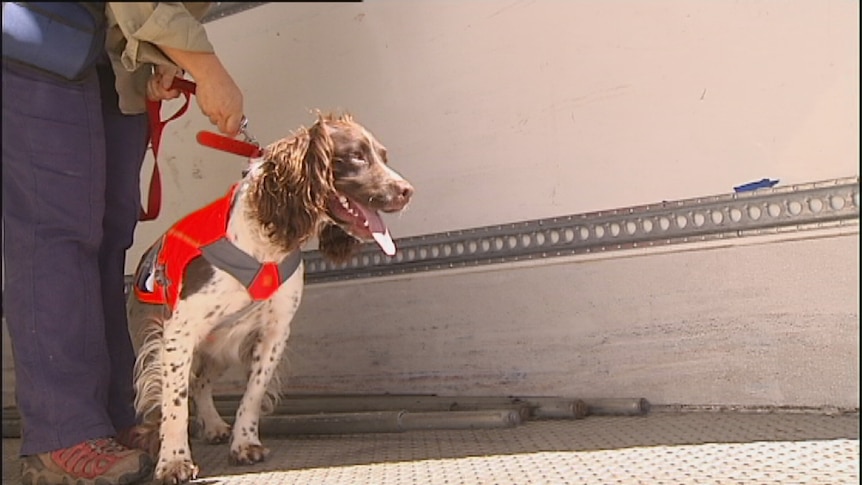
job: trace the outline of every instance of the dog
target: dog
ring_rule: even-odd
[[[388,165],[386,147],[349,115],[319,115],[313,125],[267,146],[261,155],[224,197],[180,220],[146,251],[137,268],[128,306],[129,327],[137,357],[135,368],[136,411],[142,423],[137,429],[137,446],[148,449],[157,459],[155,479],[167,483],[183,483],[196,478],[199,471],[191,456],[189,441],[189,399],[193,400],[198,427],[207,443],[230,443],[229,460],[231,464],[252,464],[264,460],[269,451],[259,440],[259,415],[272,410],[281,392],[277,369],[289,336],[291,321],[300,303],[305,278],[299,249],[316,235],[320,253],[329,260],[340,263],[349,259],[364,242],[374,241],[389,256],[395,255],[396,247],[379,213],[400,212],[409,204],[415,188]],[[240,364],[248,371],[248,383],[231,428],[219,415],[212,400],[212,383],[225,369]]]

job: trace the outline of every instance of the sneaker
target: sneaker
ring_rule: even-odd
[[[100,438],[86,441],[71,447],[51,452],[22,457],[22,485],[132,485],[149,478],[154,468],[153,460],[144,452],[127,448],[121,445],[113,438]]]

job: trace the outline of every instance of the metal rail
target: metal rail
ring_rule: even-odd
[[[214,4],[203,18],[201,22],[205,23],[239,13],[271,2],[216,2]]]
[[[384,256],[374,245],[366,245],[348,263],[336,264],[325,261],[317,250],[304,253],[306,282],[315,283],[373,277],[584,254],[752,236],[777,231],[802,231],[834,225],[859,225],[859,177],[847,178],[753,191],[664,202],[654,204],[440,233],[399,239],[399,252],[393,257]]]

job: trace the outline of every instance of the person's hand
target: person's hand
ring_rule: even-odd
[[[210,70],[207,76],[197,79],[196,99],[201,110],[219,130],[226,135],[234,136],[240,131],[240,124],[244,113],[243,108],[243,96],[241,91],[227,71],[222,68]]]
[[[174,99],[180,96],[180,91],[176,89],[171,89],[171,85],[175,77],[180,77],[184,74],[180,68],[173,66],[161,65],[157,65],[147,83],[147,96],[149,100],[156,101]]]
[[[243,97],[242,93],[215,53],[187,51],[164,45],[158,46],[175,62],[190,74],[196,83],[196,100],[202,112],[224,134],[234,136],[239,133],[240,125],[243,115]]]

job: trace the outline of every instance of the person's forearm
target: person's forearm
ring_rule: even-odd
[[[192,76],[196,80],[205,79],[215,74],[224,75],[226,70],[219,59],[216,54],[207,52],[196,52],[183,50],[165,46],[159,46],[162,51],[181,68]]]

